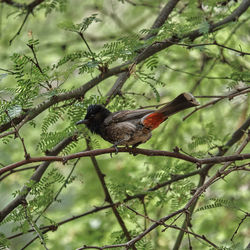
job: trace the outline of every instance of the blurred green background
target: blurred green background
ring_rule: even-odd
[[[47,72],[56,91],[68,91],[81,86],[100,73],[95,65],[81,71],[81,66],[92,62],[89,58],[78,58],[58,65],[59,61],[80,51],[88,51],[86,45],[78,35],[64,28],[71,23],[80,24],[83,19],[97,13],[96,19],[83,34],[92,51],[97,54],[107,50],[111,51],[101,58],[110,68],[134,57],[136,48],[144,45],[138,38],[144,36],[167,1],[118,1],[114,0],[68,1],[45,1],[34,10],[34,15],[30,15],[21,32],[10,45],[9,43],[19,28],[24,18],[22,11],[4,3],[0,3],[0,99],[10,103],[19,88],[16,77],[5,70],[13,70],[13,54],[33,56],[27,44],[30,39],[39,40],[36,50],[38,61]],[[249,83],[249,56],[242,57],[239,53],[216,46],[200,46],[189,49],[185,46],[173,45],[139,64],[120,92],[107,107],[112,111],[137,108],[167,102],[182,92],[192,92],[195,96],[224,95]],[[239,128],[249,115],[249,96],[241,95],[231,100],[225,99],[218,103],[198,111],[184,121],[181,119],[191,111],[189,110],[176,114],[154,131],[151,140],[139,147],[143,148],[172,151],[175,146],[192,155],[202,158],[217,153],[217,147],[225,144],[235,130]],[[244,221],[233,241],[230,240],[244,214],[239,209],[246,211],[250,208],[250,181],[248,172],[238,171],[215,183],[200,198],[197,209],[216,202],[221,205],[194,212],[192,220],[192,231],[205,236],[219,246],[234,249],[243,249],[249,244],[250,234],[250,222],[249,218]],[[122,201],[127,195],[135,195],[169,179],[173,175],[185,174],[196,170],[196,166],[176,159],[119,153],[111,158],[108,154],[97,157],[98,164],[105,175],[105,179],[114,202]],[[170,37],[174,34],[183,34],[199,27],[204,34],[194,42],[201,43],[212,43],[215,39],[219,43],[244,52],[250,52],[249,10],[243,14],[238,22],[231,23],[221,30],[210,35],[206,31],[207,20],[217,21],[228,15],[240,4],[230,0],[224,7],[221,1],[208,0],[201,9],[196,1],[180,1],[157,38],[147,43]],[[46,125],[46,120],[53,111],[53,106],[34,119],[35,126],[28,124],[24,125],[20,133],[31,156],[39,156],[58,143],[57,139],[53,139],[54,133],[61,133],[66,136],[76,130],[75,121],[84,117],[87,105],[91,103],[102,102],[117,78],[112,76],[87,92],[84,100],[79,100],[70,106],[68,101],[54,106],[68,105],[58,113],[56,121]],[[90,158],[83,158],[77,163],[68,185],[63,189],[58,198],[36,223],[40,226],[57,223],[105,204],[103,191]],[[121,242],[121,229],[110,209],[106,209],[61,225],[56,231],[45,234],[46,245],[50,249],[75,249],[85,244],[99,246]],[[149,218],[157,220],[184,206],[191,196],[191,192],[197,185],[200,176],[194,176],[164,187],[153,192],[149,192],[144,201]],[[31,210],[32,218],[36,218],[51,197],[53,197],[64,183],[54,177],[58,174],[66,179],[76,160],[72,160],[65,164],[55,162],[50,165],[42,179],[44,186],[41,192],[28,195],[28,200],[40,199],[42,207]],[[172,249],[178,234],[177,230],[169,229],[162,233],[163,227],[159,227],[138,243],[138,249]],[[32,174],[33,170],[14,173],[1,181],[0,195],[1,209],[13,199],[13,194],[26,183]],[[22,160],[24,154],[20,139],[10,136],[0,142],[0,164],[4,166]],[[132,235],[136,235],[144,229],[144,219],[120,205],[118,209]],[[11,220],[0,224],[0,232],[8,237],[22,231],[26,231],[29,225],[25,219],[16,221]],[[37,234],[29,233],[8,241],[10,249],[20,249]],[[90,134],[82,125],[82,137],[63,154],[78,152],[86,149],[86,143],[83,135]],[[111,146],[97,135],[91,135],[92,148],[104,148]],[[50,97],[41,91],[32,100],[31,108]],[[209,249],[208,245],[191,236],[193,249]],[[144,214],[143,205],[140,200],[132,200],[126,204]],[[37,240],[26,249],[44,249],[40,242]],[[181,249],[189,249],[188,238],[185,236]],[[206,98],[197,98],[202,105],[211,100]],[[174,224],[181,226],[185,216],[183,215]],[[228,154],[233,154],[239,144],[230,148]],[[212,168],[209,175],[213,175],[221,164]],[[25,69],[27,79],[30,73],[28,64]],[[249,146],[242,152],[249,153]],[[182,43],[195,43],[189,40]]]

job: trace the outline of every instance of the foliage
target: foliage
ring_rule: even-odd
[[[0,5],[0,135],[1,169],[12,164],[42,156],[70,155],[84,150],[109,148],[110,144],[88,131],[84,125],[76,127],[76,122],[83,119],[90,104],[105,104],[110,111],[126,110],[144,107],[153,108],[172,99],[183,92],[192,92],[202,105],[189,116],[191,109],[176,114],[152,132],[152,139],[139,147],[154,150],[170,151],[203,159],[223,155],[235,155],[246,139],[248,128],[243,131],[244,135],[236,139],[234,133],[249,117],[249,29],[249,8],[245,10],[231,22],[226,22],[213,29],[213,25],[228,19],[241,4],[248,1],[161,1],[118,0],[82,1],[45,0],[41,1],[3,1]],[[181,237],[179,249],[213,249],[207,238],[220,249],[244,249],[249,243],[249,192],[249,160],[232,162],[223,173],[219,172],[225,163],[198,165],[178,158],[119,153],[111,156],[103,154],[97,157],[84,157],[76,160],[33,162],[0,174],[0,220],[4,211],[9,211],[0,224],[0,249],[46,249],[76,249],[82,246],[101,246],[125,243],[143,233],[155,223],[156,227],[135,242],[135,249],[173,249],[182,233],[175,226],[190,232]],[[157,17],[167,2],[178,2],[166,20],[162,17],[156,22]],[[195,196],[200,187],[204,188],[188,208],[181,211]],[[248,144],[241,153],[250,153]],[[208,186],[203,185],[214,177]],[[13,205],[16,200],[20,201],[17,205]],[[166,21],[160,24],[162,18]]]

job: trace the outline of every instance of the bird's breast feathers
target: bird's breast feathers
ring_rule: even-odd
[[[102,135],[103,138],[108,141],[114,144],[121,145],[135,145],[133,144],[144,142],[148,140],[151,136],[150,130],[146,128],[141,124],[137,121],[137,123],[130,122],[126,122],[112,123],[107,126],[105,126]]]

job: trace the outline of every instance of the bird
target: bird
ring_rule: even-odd
[[[181,94],[171,101],[159,109],[146,109],[126,110],[118,111],[113,113],[103,106],[99,104],[92,104],[88,106],[86,115],[84,119],[77,122],[76,125],[85,124],[92,133],[100,135],[105,140],[111,143],[118,153],[118,146],[124,146],[128,147],[131,146],[134,148],[148,141],[152,135],[151,131],[158,127],[163,122],[167,120],[172,115],[176,113],[189,108],[199,106],[198,102],[192,94],[186,92]]]

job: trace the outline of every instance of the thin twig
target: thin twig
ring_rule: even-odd
[[[217,77],[203,75],[199,74],[194,74],[196,73],[189,72],[179,69],[173,68],[166,64],[163,65],[163,66],[170,69],[171,70],[182,73],[197,77],[208,79],[215,80],[219,79],[223,80],[223,79],[228,80],[232,79],[231,78],[227,76]]]
[[[24,142],[24,138],[21,137],[19,133],[19,129],[17,128],[13,122],[12,121],[12,125],[14,128],[15,136],[17,136],[20,140],[22,144],[24,152],[24,156],[27,161],[30,157],[30,155],[31,154],[27,153],[27,150]],[[7,110],[5,110],[6,115],[7,115],[10,120],[11,122],[12,120]]]
[[[30,225],[36,233],[39,238],[41,242],[41,243],[46,250],[48,250],[47,246],[46,245],[45,241],[43,237],[43,235],[40,231],[38,227],[35,222],[33,222],[31,214],[28,207],[27,200],[23,205],[25,211],[25,215],[26,219]]]
[[[9,42],[10,46],[14,40],[21,32],[25,24],[28,19],[29,16],[33,11],[36,7],[37,6],[45,0],[35,0],[29,4],[20,4],[15,2],[11,0],[3,0],[3,2],[4,2],[18,8],[24,8],[22,9],[26,10],[26,14],[24,19],[20,27],[16,33],[13,37]]]
[[[32,166],[19,169],[15,169],[10,171],[4,175],[0,178],[0,182],[6,178],[10,175],[17,172],[20,172],[28,170],[32,170],[37,169],[38,165],[34,166]]]
[[[30,58],[27,57],[36,67],[39,71],[45,78],[47,78],[49,77],[45,74],[40,65],[35,51],[34,48],[33,44],[27,44],[27,45],[31,50],[34,57],[34,60]],[[52,90],[52,87],[48,80],[46,79],[46,84],[47,82],[48,87],[43,85],[43,84],[40,83],[38,84],[45,88],[49,91],[51,88]]]
[[[15,72],[7,69],[0,68],[1,71],[7,72],[11,74],[15,74]]]
[[[127,240],[131,240],[131,237],[129,232],[126,226],[124,221],[118,211],[113,201],[108,189],[104,177],[105,179],[105,175],[102,173],[95,156],[91,156],[91,160],[101,184],[105,195],[105,201],[109,203],[111,206],[113,212],[118,222],[121,227],[124,234],[127,239]],[[87,149],[89,150],[91,149],[89,140],[86,139]],[[131,247],[135,250],[136,250],[136,248],[135,246]]]
[[[77,32],[81,38],[84,42],[87,47],[87,48],[91,54],[92,56],[92,60],[94,60],[94,55],[93,57],[94,54],[91,49],[86,40],[84,37],[82,32]]]
[[[174,43],[173,44],[187,47],[189,49],[194,47],[209,46],[218,46],[238,53],[242,56],[246,55],[250,55],[250,53],[237,50],[233,48],[231,48],[222,44],[217,43],[219,42],[214,41],[213,43],[209,43],[195,44],[188,44],[175,42],[169,41],[170,43]]]
[[[234,238],[238,232],[239,229],[243,222],[249,217],[250,217],[250,213],[246,213],[245,215],[241,220],[233,234],[230,240],[233,241]]]
[[[203,109],[204,108],[215,104],[219,102],[224,99],[228,98],[230,100],[237,96],[249,93],[250,91],[250,87],[244,87],[242,88],[236,89],[236,90],[232,92],[227,95],[221,96],[221,97],[206,103],[206,104],[196,107],[196,108],[183,118],[183,122],[185,120],[193,114],[199,110]]]
[[[9,42],[10,46],[14,40],[21,32],[28,18],[31,13],[30,11],[27,11],[22,23],[20,27],[16,33],[11,39]]]
[[[62,192],[63,188],[65,188],[76,167],[76,166],[78,163],[80,159],[81,158],[78,158],[73,165],[73,166],[64,182],[59,189],[54,197],[52,201],[50,201],[40,214],[38,216],[35,220],[35,224],[37,222],[42,215],[51,205],[54,201],[56,201],[61,192]]]

